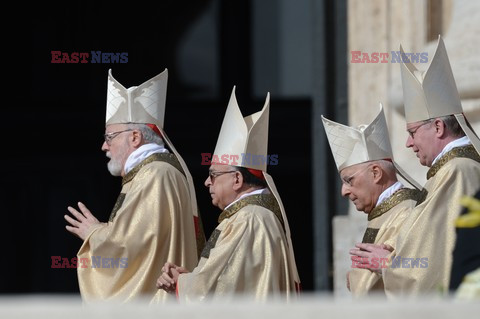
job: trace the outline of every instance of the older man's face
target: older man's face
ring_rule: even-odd
[[[438,154],[436,151],[436,139],[435,135],[436,131],[435,128],[434,121],[418,121],[420,122],[407,123],[407,131],[409,135],[406,142],[406,148],[412,148],[419,160],[421,165],[431,167],[433,161]]]
[[[240,172],[236,171],[234,167],[227,165],[223,165],[211,164],[209,171],[209,175],[205,182],[205,186],[209,188],[209,192],[211,196],[213,205],[218,207],[222,210],[236,199],[237,195],[236,191],[234,189],[234,184],[236,179],[238,179],[238,175]]]
[[[372,211],[379,197],[373,193],[374,185],[374,178],[370,163],[363,163],[361,164],[353,165],[343,169],[340,173],[342,181],[342,196],[349,198],[355,206],[358,211],[362,211],[368,214]]]
[[[105,131],[105,140],[102,146],[102,150],[106,153],[106,155],[110,160],[107,165],[109,172],[114,176],[122,176],[124,172],[124,166],[126,161],[132,150],[129,145],[128,140],[128,134],[132,133],[125,124],[111,124],[113,125],[108,125]]]

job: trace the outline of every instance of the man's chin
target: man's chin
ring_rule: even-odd
[[[431,162],[430,165],[425,158],[420,158],[419,156],[419,161],[422,166],[426,166],[429,167],[431,166]]]
[[[354,203],[355,207],[356,207],[357,211],[361,211],[362,212],[363,211],[364,213],[364,207],[356,204],[357,203]]]
[[[212,205],[218,208],[223,211],[225,209],[223,208],[222,208],[218,201],[216,201],[213,197],[212,199]]]
[[[108,170],[112,176],[121,176],[121,169],[118,169],[118,167],[114,167],[113,165],[110,165],[110,161],[107,166]]]

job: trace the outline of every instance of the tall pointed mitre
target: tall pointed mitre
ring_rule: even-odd
[[[226,112],[219,135],[212,160],[212,164],[222,164],[221,159],[221,155],[236,155],[240,161],[233,166],[244,167],[261,171],[270,191],[276,199],[282,212],[286,237],[289,247],[289,253],[291,261],[290,267],[296,284],[300,286],[300,280],[295,262],[295,258],[289,225],[286,213],[278,191],[272,177],[266,172],[267,168],[267,154],[268,138],[269,116],[270,94],[268,93],[262,110],[246,117],[242,116],[235,94],[235,87],[234,85]],[[265,159],[254,161],[253,156]],[[214,158],[218,158],[220,162],[215,163]]]
[[[463,113],[461,102],[443,39],[439,35],[437,48],[429,66],[426,71],[420,71],[410,62],[401,62],[401,73],[404,102],[405,115],[407,124],[444,116],[453,115],[456,117],[460,125],[478,152],[480,153],[480,141],[476,133],[467,125],[467,121]],[[405,54],[400,44],[400,49],[402,56]]]
[[[194,185],[192,177],[185,162],[175,148],[163,129],[167,89],[168,73],[167,69],[152,78],[137,86],[126,88],[113,77],[111,68],[108,72],[107,96],[106,125],[115,124],[125,124],[129,123],[146,124],[155,126],[154,131],[158,131],[165,143],[177,158],[184,172],[188,182],[193,212],[196,225],[198,250],[202,251],[204,237],[198,210]]]
[[[421,189],[421,185],[411,177],[395,162],[389,138],[389,134],[382,103],[380,103],[380,111],[372,122],[368,125],[363,124],[355,128],[340,124],[330,120],[322,116],[322,120],[327,137],[337,168],[339,172],[345,168],[354,165],[371,161],[380,160],[391,160],[397,171],[405,180],[418,189]]]
[[[231,158],[238,158],[240,161],[237,166],[259,170],[265,172],[267,167],[268,126],[269,114],[270,94],[268,93],[262,110],[244,118],[239,108],[235,93],[235,88],[234,86],[230,99],[212,158],[220,160],[223,155],[227,155]]]
[[[145,123],[154,124],[159,128],[163,128],[168,76],[168,70],[166,69],[161,73],[140,85],[131,87],[127,89],[114,78],[110,69],[108,73],[107,105],[106,114],[106,125],[122,123]]]

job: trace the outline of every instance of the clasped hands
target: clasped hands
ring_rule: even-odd
[[[156,285],[157,289],[162,289],[168,293],[173,293],[176,291],[176,287],[178,280],[179,275],[183,273],[187,273],[189,271],[185,268],[181,267],[169,262],[167,262],[162,268],[162,275],[158,279]]]
[[[351,249],[349,253],[350,253],[352,262],[352,268],[357,268],[368,269],[381,275],[382,268],[385,268],[388,257],[394,249],[392,246],[385,244],[375,244],[359,243],[355,245],[356,248]]]

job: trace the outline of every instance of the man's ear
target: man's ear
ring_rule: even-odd
[[[234,176],[233,189],[236,191],[241,190],[244,184],[244,180],[243,176],[240,171],[236,171]]]
[[[136,148],[137,148],[143,144],[143,137],[142,133],[138,130],[133,130],[131,138],[133,146]]]
[[[379,183],[383,176],[383,171],[379,165],[377,164],[373,164],[371,170],[372,168],[373,179],[374,177],[374,183]]]
[[[439,137],[444,137],[447,132],[445,123],[440,119],[436,119],[433,124],[435,128],[436,132],[436,136]]]

